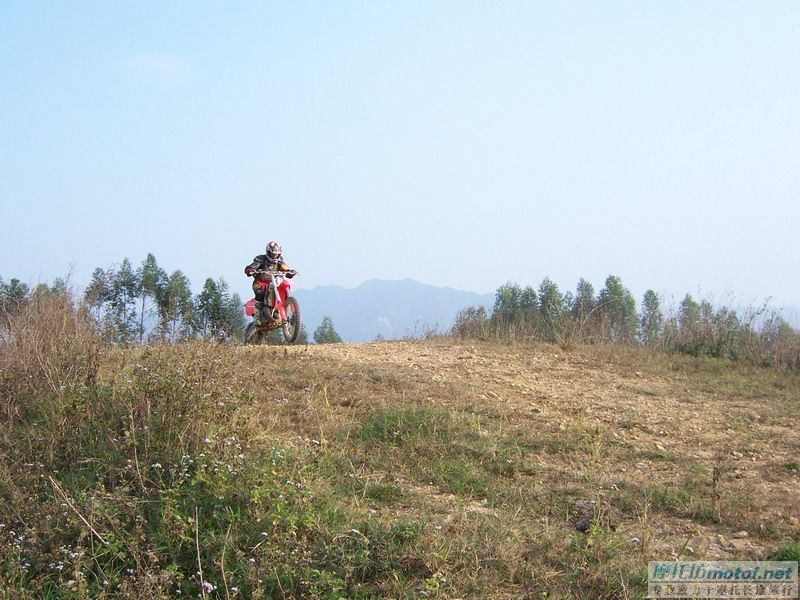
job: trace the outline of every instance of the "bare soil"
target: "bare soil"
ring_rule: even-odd
[[[643,351],[581,347],[568,352],[547,344],[511,345],[428,340],[386,343],[311,346],[271,351],[305,357],[312,364],[326,364],[325,377],[342,379],[334,397],[325,399],[342,411],[366,412],[386,401],[386,396],[370,398],[369,390],[347,386],[347,381],[379,380],[395,390],[394,401],[479,412],[485,419],[485,435],[513,437],[531,442],[531,456],[537,466],[535,477],[519,477],[520,494],[531,500],[527,505],[537,519],[550,514],[540,503],[561,497],[596,504],[598,517],[652,558],[755,559],[782,544],[800,538],[800,388],[797,377],[763,369],[737,367],[692,358],[657,355]],[[406,492],[405,511],[424,506],[451,522],[459,512],[489,510],[477,500],[462,503],[450,494],[409,482]],[[556,516],[566,528],[579,507]],[[245,348],[241,352],[261,352],[266,349]]]

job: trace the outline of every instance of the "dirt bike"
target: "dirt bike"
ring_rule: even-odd
[[[267,285],[265,292],[260,325],[256,325],[255,320],[251,321],[245,330],[244,339],[244,344],[260,344],[266,342],[267,334],[271,331],[282,327],[285,342],[293,343],[297,340],[301,329],[301,320],[299,304],[295,298],[290,296],[290,285],[286,272],[258,270],[260,271],[253,271],[254,275],[263,274],[268,276]],[[255,316],[255,297],[245,303],[245,315],[250,316]],[[268,307],[268,300],[273,300],[273,307]]]

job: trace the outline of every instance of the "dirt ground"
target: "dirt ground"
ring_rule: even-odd
[[[616,532],[644,545],[653,558],[752,559],[762,557],[778,545],[800,538],[800,391],[797,376],[786,376],[763,369],[743,369],[703,363],[691,358],[656,356],[640,351],[607,350],[585,347],[566,352],[549,345],[506,345],[431,340],[371,344],[319,345],[291,349],[291,353],[304,353],[311,359],[333,362],[345,378],[355,365],[408,378],[413,401],[456,409],[475,406],[487,416],[487,435],[519,435],[547,440],[547,450],[535,453],[541,486],[568,494],[578,491],[601,510]],[[453,498],[430,489],[409,490],[425,503],[440,503],[442,512],[455,510]],[[478,502],[470,509],[483,510]]]

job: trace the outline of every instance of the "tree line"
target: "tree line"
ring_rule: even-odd
[[[177,270],[169,274],[159,266],[155,257],[151,252],[136,268],[127,257],[117,266],[95,269],[89,283],[80,297],[80,309],[88,313],[106,340],[119,344],[142,343],[154,341],[179,342],[194,339],[228,340],[241,338],[247,323],[239,294],[231,292],[225,278],[207,278],[200,293],[192,294],[190,281],[182,271]],[[0,313],[8,324],[10,318],[28,304],[46,298],[71,295],[66,279],[58,278],[51,284],[41,283],[32,289],[15,277],[6,283],[0,276]],[[343,342],[329,317],[325,316],[313,334],[314,342],[320,344]],[[268,333],[267,343],[278,344],[283,342],[279,329]],[[303,328],[296,343],[308,344],[308,334]]]
[[[182,271],[176,270],[169,274],[159,266],[154,254],[149,254],[136,268],[127,257],[117,266],[95,269],[89,283],[81,296],[81,308],[89,313],[106,339],[121,344],[152,341],[181,341],[189,339],[205,339],[224,340],[240,337],[246,324],[239,295],[231,292],[225,279],[207,278],[200,292],[193,295],[190,281]],[[56,279],[52,285],[40,284],[33,289],[15,278],[6,283],[0,277],[0,310],[8,318],[28,303],[42,297],[70,293],[65,279]]]
[[[762,308],[741,315],[727,306],[716,307],[708,300],[698,301],[687,293],[676,309],[666,310],[659,295],[651,289],[644,293],[639,311],[635,299],[618,276],[607,276],[604,287],[597,293],[591,283],[581,277],[574,291],[561,292],[556,283],[546,276],[537,288],[510,283],[501,286],[496,290],[494,304],[490,313],[483,307],[471,307],[461,311],[456,318],[452,333],[459,337],[509,339],[535,339],[569,346],[575,343],[639,345],[659,350],[745,361],[766,366],[778,365],[800,370],[800,333],[778,314]]]

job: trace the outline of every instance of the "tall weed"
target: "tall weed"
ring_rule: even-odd
[[[100,338],[91,319],[85,311],[77,307],[68,293],[34,297],[16,312],[5,319],[5,326],[0,329],[0,415],[7,421],[22,414],[47,408],[40,403],[49,403],[61,400],[73,387],[85,385],[93,386],[96,378],[101,348]]]

